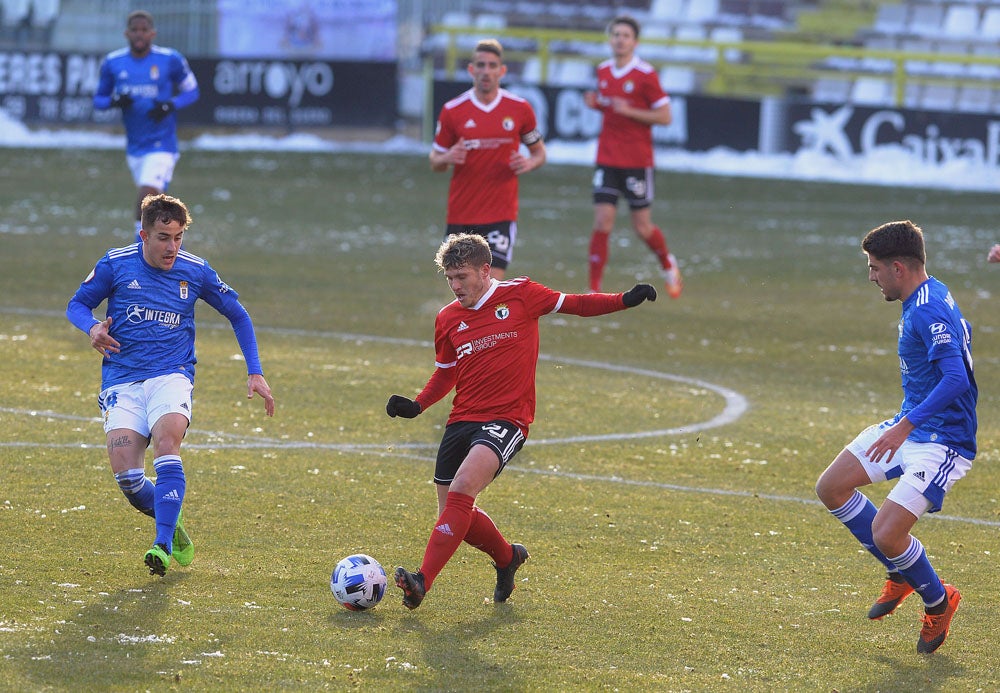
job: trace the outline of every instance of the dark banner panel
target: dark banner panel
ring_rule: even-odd
[[[192,59],[190,64],[198,79],[201,99],[178,114],[183,125],[228,126],[277,126],[291,129],[336,126],[394,126],[397,116],[397,70],[394,62],[372,63],[254,59]],[[92,110],[91,98],[97,84],[101,56],[76,54],[0,52],[0,105],[12,118],[29,123],[59,124],[114,123],[120,118],[114,109],[101,112]]]
[[[656,126],[653,130],[655,144],[663,146],[674,146],[691,151],[704,151],[717,147],[725,147],[740,151],[758,149],[761,107],[759,102],[697,96],[671,95],[673,122],[668,126]],[[544,138],[548,140],[589,140],[598,136],[603,118],[598,111],[588,108],[583,101],[584,89],[572,87],[555,87],[517,84],[504,87],[528,100],[535,111]],[[444,103],[471,87],[470,82],[434,82],[433,99],[435,120]]]

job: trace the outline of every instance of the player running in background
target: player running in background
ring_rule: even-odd
[[[155,519],[156,533],[152,548],[143,557],[151,574],[165,575],[172,558],[182,567],[191,563],[195,551],[180,514],[187,484],[179,448],[191,420],[195,362],[195,303],[200,297],[230,321],[248,367],[247,397],[259,394],[264,400],[266,414],[273,417],[275,402],[262,372],[253,324],[237,295],[203,259],[180,249],[183,235],[191,220],[187,209],[180,200],[163,194],[146,198],[142,207],[142,242],[107,251],[71,298],[65,312],[71,323],[90,336],[91,346],[103,355],[100,402],[109,459],[117,483],[132,507]],[[145,450],[152,446],[156,485],[145,474]],[[107,299],[106,318],[99,322],[92,311]]]
[[[683,287],[681,274],[675,257],[670,252],[661,229],[651,220],[651,206],[654,196],[654,165],[652,139],[652,125],[668,125],[672,119],[670,99],[662,88],[655,68],[635,55],[640,29],[638,22],[630,16],[618,16],[609,23],[608,34],[613,57],[597,66],[597,91],[586,92],[584,96],[586,105],[603,113],[602,129],[599,136],[595,175],[593,181],[594,224],[589,249],[589,286],[591,291],[600,292],[603,274],[609,255],[609,237],[614,228],[618,198],[623,195],[630,209],[632,228],[656,256],[661,266],[667,292],[673,298],[679,298]]]
[[[453,166],[448,198],[445,236],[463,232],[476,233],[486,238],[493,252],[492,277],[503,279],[512,257],[517,235],[518,195],[518,177],[541,166],[545,162],[546,152],[533,110],[528,102],[500,87],[500,83],[506,72],[501,44],[493,38],[477,43],[468,71],[475,81],[472,88],[444,105],[438,119],[435,136],[429,157],[432,171],[443,172]],[[528,157],[524,156],[519,149],[522,144],[527,147]]]
[[[97,110],[112,108],[121,109],[127,144],[126,148],[127,162],[137,189],[135,208],[136,241],[141,227],[140,210],[143,199],[148,195],[166,192],[179,156],[176,111],[194,103],[200,96],[197,81],[186,60],[178,51],[152,44],[156,34],[152,15],[141,9],[128,14],[125,36],[130,46],[107,53],[101,64],[98,85],[92,102]]]
[[[413,418],[455,389],[451,410],[437,455],[434,477],[437,491],[439,517],[430,536],[419,571],[412,573],[399,566],[394,579],[404,593],[403,606],[417,609],[440,572],[463,541],[490,555],[497,572],[494,602],[505,602],[513,591],[515,571],[530,557],[524,545],[508,543],[485,512],[475,505],[476,499],[523,446],[535,413],[535,377],[539,345],[538,320],[551,312],[593,317],[622,310],[656,298],[655,288],[643,283],[622,294],[563,294],[523,277],[502,282],[490,276],[491,249],[483,237],[475,234],[451,235],[439,248],[435,260],[457,299],[440,310],[435,321],[435,371],[415,400],[392,394],[385,408],[390,417]]]
[[[878,620],[891,613],[915,590],[923,600],[925,611],[916,651],[931,653],[943,644],[962,595],[955,587],[943,583],[931,565],[923,545],[909,532],[923,513],[940,511],[945,494],[970,468],[976,453],[977,395],[971,352],[971,329],[946,286],[926,273],[924,240],[921,230],[910,221],[895,221],[868,232],[861,245],[868,257],[869,279],[880,288],[886,301],[902,301],[902,312],[899,324],[898,351],[904,398],[900,412],[891,419],[867,428],[850,443],[820,476],[816,488],[820,500],[885,567],[888,573],[884,589],[867,614],[869,619]],[[899,479],[879,509],[857,488],[889,479]]]

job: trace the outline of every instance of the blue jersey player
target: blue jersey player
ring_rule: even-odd
[[[101,64],[98,85],[92,102],[97,110],[121,108],[127,143],[127,162],[137,189],[135,212],[137,242],[139,238],[141,202],[147,195],[165,192],[169,186],[179,154],[175,111],[193,104],[200,96],[196,78],[184,57],[175,50],[154,45],[155,31],[152,14],[140,9],[129,14],[125,34],[129,46],[107,54]]]
[[[974,377],[971,350],[971,329],[947,287],[926,272],[923,233],[912,221],[894,221],[868,232],[861,245],[868,257],[869,279],[880,288],[886,301],[902,301],[902,312],[899,324],[898,352],[904,397],[901,409],[893,418],[865,429],[841,452],[819,478],[816,488],[819,499],[887,569],[886,585],[867,615],[876,621],[893,612],[905,598],[916,590],[925,606],[917,648],[918,653],[932,653],[944,642],[961,598],[958,589],[941,581],[928,559],[927,551],[909,532],[923,513],[940,511],[946,491],[969,470],[976,454],[977,404],[978,389]],[[898,480],[879,509],[857,487],[891,479]]]
[[[273,417],[275,402],[262,372],[252,320],[233,289],[226,285],[205,260],[180,249],[184,233],[191,220],[185,204],[173,197],[162,194],[147,197],[142,206],[141,242],[110,250],[100,259],[69,302],[66,313],[71,323],[89,335],[92,347],[103,355],[100,403],[112,473],[131,506],[155,519],[157,536],[143,560],[152,574],[164,575],[172,559],[184,567],[193,559],[194,547],[183,525],[181,511],[186,485],[179,447],[191,420],[193,383],[195,372],[195,303],[200,298],[229,319],[248,367],[248,399],[256,393],[263,397],[266,414]],[[145,476],[145,449],[152,446],[156,483]],[[96,320],[92,311],[107,300],[105,320]]]

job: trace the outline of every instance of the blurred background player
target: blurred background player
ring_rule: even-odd
[[[943,644],[962,596],[954,586],[943,583],[931,564],[924,546],[909,533],[920,517],[940,510],[947,491],[970,470],[976,451],[978,389],[973,372],[970,328],[947,286],[925,272],[926,253],[921,229],[908,220],[883,224],[867,233],[861,245],[868,257],[869,279],[879,287],[885,300],[902,302],[897,351],[904,397],[900,411],[891,419],[868,427],[844,448],[819,478],[815,489],[823,504],[888,571],[882,593],[869,610],[868,619],[879,620],[892,613],[911,594],[917,592],[925,605],[917,653],[932,653]],[[879,508],[857,488],[890,479],[899,479]]]
[[[152,14],[138,9],[128,15],[125,35],[129,47],[107,53],[101,64],[98,86],[92,101],[95,109],[121,108],[126,137],[127,162],[137,189],[135,208],[135,229],[137,242],[141,226],[140,210],[144,197],[168,190],[179,155],[176,111],[194,103],[200,95],[197,81],[186,60],[178,51],[153,44],[156,34]]]
[[[638,22],[630,16],[617,16],[608,26],[608,35],[613,58],[600,63],[597,68],[597,91],[586,92],[584,96],[586,105],[603,113],[593,184],[594,223],[589,252],[589,288],[598,293],[609,254],[609,237],[614,228],[618,198],[623,195],[630,208],[632,227],[656,256],[661,266],[668,295],[678,299],[683,289],[682,278],[675,257],[670,253],[662,231],[652,222],[650,206],[654,198],[654,165],[652,139],[652,125],[668,125],[672,119],[670,100],[662,88],[655,68],[635,55],[640,29]]]
[[[186,480],[179,449],[191,420],[195,360],[195,305],[199,297],[230,321],[247,365],[247,397],[259,394],[264,400],[266,414],[273,417],[275,402],[262,372],[253,323],[238,296],[203,259],[180,249],[183,235],[191,220],[187,207],[178,199],[163,194],[146,198],[142,208],[141,243],[109,250],[97,263],[68,303],[66,314],[71,323],[89,336],[92,347],[102,354],[102,383],[98,400],[103,417],[109,461],[117,483],[131,505],[156,521],[155,540],[143,559],[151,574],[165,575],[172,559],[182,566],[189,565],[195,552],[180,515],[186,488]],[[145,450],[152,447],[156,484],[145,476]],[[106,319],[98,321],[92,311],[106,300]]]
[[[539,318],[556,312],[587,317],[617,312],[657,298],[655,288],[643,283],[622,294],[564,294],[522,277],[504,282],[490,276],[491,248],[479,234],[451,235],[439,248],[435,260],[456,298],[436,315],[435,326],[436,369],[415,400],[399,395],[391,395],[385,408],[390,417],[414,418],[454,389],[456,393],[438,452],[434,475],[437,493],[439,517],[429,539],[419,571],[412,573],[399,566],[394,574],[396,583],[404,592],[403,605],[412,610],[418,607],[436,578],[463,541],[491,556],[496,570],[495,603],[507,601],[515,587],[514,573],[530,556],[523,544],[509,544],[486,513],[475,505],[478,495],[496,478],[524,444],[535,413],[535,380],[539,343]]]
[[[492,277],[503,279],[512,257],[517,235],[518,195],[518,176],[540,167],[545,162],[546,152],[533,109],[527,101],[501,88],[500,83],[506,72],[501,44],[493,38],[477,43],[468,70],[474,81],[472,88],[444,105],[438,119],[435,136],[429,157],[433,172],[445,172],[451,164],[453,169],[448,198],[445,236],[464,232],[480,234],[487,239],[493,252]],[[522,144],[528,148],[528,158],[519,151]]]

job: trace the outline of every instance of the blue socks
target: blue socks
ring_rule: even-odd
[[[129,503],[142,513],[151,517],[155,517],[154,510],[154,485],[145,475],[143,467],[118,473],[114,475],[119,486]]]
[[[926,607],[933,607],[946,599],[943,584],[928,560],[924,546],[914,537],[910,537],[911,541],[907,550],[901,556],[888,558],[874,544],[872,526],[877,510],[874,504],[859,491],[855,490],[854,495],[841,507],[830,512],[845,525],[864,547],[883,564],[890,573],[898,571],[922,598]]]
[[[931,565],[921,542],[912,536],[909,548],[900,556],[890,559],[898,568],[900,572],[906,580],[922,598],[925,606],[931,608],[941,603],[945,598],[945,591],[942,582]]]
[[[165,545],[170,550],[177,521],[181,508],[186,486],[186,479],[180,457],[175,455],[165,455],[154,459],[153,464],[157,475],[154,493],[155,499],[156,538],[154,543]]]
[[[874,544],[872,526],[877,510],[876,506],[863,494],[856,489],[853,495],[842,507],[830,511],[832,515],[842,522],[865,548],[886,567],[888,573],[897,571],[897,566],[882,553]]]

